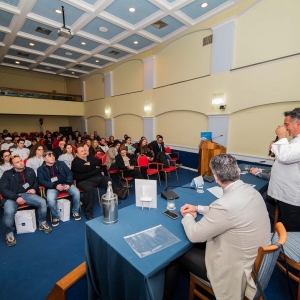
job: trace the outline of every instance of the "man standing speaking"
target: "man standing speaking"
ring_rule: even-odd
[[[278,137],[278,141],[272,144],[271,150],[275,155],[276,158],[271,171],[271,177],[268,190],[268,195],[277,201],[279,208],[281,219],[287,231],[300,231],[300,108],[296,108],[291,111],[284,112],[284,125],[278,126],[275,132]],[[287,133],[294,138],[289,142],[287,138]]]

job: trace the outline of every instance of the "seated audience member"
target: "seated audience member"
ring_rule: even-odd
[[[54,133],[54,135],[53,133],[54,137],[52,141],[52,150],[54,150],[54,149],[59,147],[59,143],[60,139],[62,136],[62,134],[60,133]]]
[[[52,150],[52,138],[50,133],[47,133],[45,137],[45,144],[48,150]]]
[[[126,143],[126,138],[129,136],[126,134],[124,134],[124,140],[122,141],[122,145]]]
[[[84,144],[82,139],[80,135],[79,137],[75,138],[76,142],[75,141],[75,146],[78,147],[79,145],[83,145]]]
[[[18,133],[19,132],[15,132],[11,135],[14,137],[19,136]]]
[[[35,173],[32,169],[24,166],[22,159],[18,156],[10,157],[10,162],[13,168],[5,172],[0,180],[0,192],[4,198],[1,201],[1,205],[4,209],[3,220],[4,232],[6,236],[6,243],[8,246],[12,246],[16,245],[16,240],[14,237],[14,217],[17,211],[18,205],[27,204],[31,206],[37,206],[38,208],[37,215],[38,213],[39,230],[43,230],[45,233],[49,233],[53,230],[46,222],[46,218],[47,208],[45,200],[36,194],[38,189],[38,184]]]
[[[114,136],[109,136],[108,143],[107,144],[109,148],[114,142]]]
[[[77,187],[83,190],[83,202],[85,215],[88,220],[93,219],[94,191],[95,188],[98,187],[106,189],[109,181],[111,181],[110,177],[102,175],[100,165],[101,167],[101,161],[94,157],[88,156],[85,150],[82,146],[79,146],[76,152],[76,156],[72,162],[71,170],[72,170]]]
[[[87,139],[86,140],[86,144],[84,144],[84,147],[83,145],[85,151],[86,151],[87,156],[89,156],[89,150],[92,144],[92,142],[89,138]]]
[[[160,162],[164,163],[164,167],[168,167],[170,164],[170,158],[166,153],[164,146],[163,138],[161,135],[157,135],[157,139],[156,141],[152,141],[148,146],[153,150],[154,154],[154,160]]]
[[[131,144],[131,139],[128,135],[125,140],[125,144],[124,145],[126,149],[128,155],[132,158],[136,157],[135,156],[135,149]]]
[[[97,139],[99,142],[101,138],[100,137],[97,133],[97,131],[94,131],[94,139]]]
[[[23,135],[19,137],[24,140],[24,146],[29,149],[30,145],[31,145],[31,141],[26,139],[26,135]]]
[[[72,135],[69,135],[68,138],[67,144],[71,144],[69,145],[75,146],[75,140],[74,140]]]
[[[47,152],[47,148],[43,145],[39,144],[35,144],[37,145],[33,146],[28,157],[28,159],[26,162],[26,166],[32,168],[35,172],[37,175],[37,170],[44,162],[43,155],[46,150]]]
[[[275,153],[275,161],[271,170],[271,178],[268,189],[268,195],[275,201],[277,201],[281,220],[287,231],[300,231],[300,200],[299,196],[300,184],[300,134],[300,108],[296,108],[291,111],[284,112],[284,125],[279,125],[275,131],[279,141],[272,143],[271,152]],[[289,141],[287,138],[287,132],[293,138]]]
[[[35,137],[39,143],[40,137],[40,136],[39,132],[35,132]]]
[[[23,160],[27,158],[28,158],[30,150],[24,147],[24,145],[25,141],[23,139],[19,139],[17,142],[17,147],[14,151],[13,149],[12,155],[19,155],[21,158]]]
[[[106,166],[108,170],[111,169],[115,169],[117,168],[117,164],[116,163],[115,158],[118,154],[119,149],[121,145],[121,142],[119,140],[115,140],[111,147],[108,150],[106,154]]]
[[[57,160],[59,156],[63,154],[63,151],[66,143],[64,142],[66,141],[59,141],[58,147],[53,150],[54,156],[55,154],[55,159]]]
[[[77,138],[82,136],[80,135],[79,131],[75,131],[75,139],[77,142]]]
[[[253,299],[256,293],[256,285],[251,275],[254,262],[257,255],[258,247],[270,244],[270,223],[264,202],[259,192],[239,179],[240,173],[235,158],[227,154],[220,154],[211,159],[210,164],[215,180],[223,190],[223,196],[207,206],[185,204],[180,210],[183,217],[182,222],[186,235],[191,242],[198,243],[178,260],[171,263],[166,269],[164,299],[172,299],[178,276],[178,265],[179,261],[186,269],[202,279],[211,283],[216,299],[244,299],[244,295],[248,299]],[[196,222],[197,213],[204,215],[200,221]]]
[[[8,136],[9,137],[11,137],[11,135],[6,128],[5,130],[4,128],[2,135],[3,135],[3,139]]]
[[[125,148],[121,148],[120,150],[120,154],[119,154],[115,157],[117,166],[118,169],[123,171],[124,178],[126,176],[131,176],[137,179],[144,179],[144,178],[140,171],[134,167],[134,166],[131,159],[127,153],[127,151]]]
[[[60,141],[64,141],[66,143],[67,142],[67,138],[65,136],[61,136]]]
[[[5,141],[1,146],[1,150],[7,150],[12,146],[14,146],[14,143],[12,143],[12,138],[9,136],[5,137],[4,140]]]
[[[18,147],[17,142],[18,144],[18,140],[21,138],[18,136],[13,136],[13,144],[9,149],[11,153]]]
[[[37,139],[36,138],[32,138],[31,141],[31,143],[29,147],[28,145],[28,149],[31,150],[33,146],[34,147],[37,143]]]
[[[106,153],[108,149],[108,148],[105,138],[101,138],[100,143],[99,145],[102,150],[103,153]]]
[[[89,138],[89,137],[87,133],[88,132],[84,132],[83,136],[81,137],[85,140]]]
[[[69,168],[71,168],[71,164],[73,160],[75,157],[75,153],[73,149],[72,145],[68,144],[65,144],[64,147],[63,154],[60,155],[58,159],[59,161],[63,161]]]
[[[94,156],[99,152],[103,152],[99,145],[98,140],[95,139],[91,141],[91,146],[89,148],[89,156]]]
[[[0,143],[1,145],[4,141],[3,135],[4,134],[0,133]]]
[[[52,213],[52,226],[55,227],[59,225],[60,216],[57,207],[57,197],[60,192],[64,192],[72,196],[72,214],[75,220],[79,221],[81,218],[79,214],[80,198],[80,193],[78,189],[73,185],[73,175],[71,171],[64,162],[60,161],[55,161],[54,155],[52,151],[46,151],[43,155],[44,159],[44,163],[37,171],[39,184],[45,187],[46,191],[46,199],[49,207]]]
[[[146,138],[145,138],[141,140],[137,149],[135,150],[135,154],[138,156],[142,155],[146,156],[149,162],[149,163],[153,161],[154,157],[154,155],[153,150],[150,149],[147,142]],[[147,167],[140,167],[140,170],[144,178],[147,179]]]
[[[94,134],[90,134],[89,138],[92,140],[96,139],[94,138]]]
[[[12,167],[10,163],[10,155],[11,155],[9,150],[2,150],[0,153],[0,179],[5,171],[10,170]]]

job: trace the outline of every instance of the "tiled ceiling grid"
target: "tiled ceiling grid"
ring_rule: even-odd
[[[246,0],[50,0],[0,0],[0,64],[6,66],[78,78],[147,50],[175,36],[234,5]],[[66,26],[72,30],[74,34],[73,38],[69,39],[58,36],[58,28],[62,27],[63,23],[61,11],[61,6],[64,6]],[[38,27],[42,28],[44,33],[36,31]]]

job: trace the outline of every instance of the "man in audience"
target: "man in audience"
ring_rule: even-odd
[[[65,141],[59,141],[58,147],[53,150],[54,156],[55,154],[55,156],[56,161],[59,157],[59,156],[63,154],[64,147],[65,145]]]
[[[161,135],[157,135],[157,139],[156,141],[152,141],[148,146],[152,149],[154,153],[154,157],[155,161],[158,161],[164,163],[164,167],[168,167],[170,164],[170,156],[167,155],[164,146],[163,138]]]
[[[94,131],[94,139],[97,139],[99,142],[101,138],[100,137],[97,133],[97,131]]]
[[[29,150],[31,150],[31,148],[35,146],[37,143],[37,139],[36,138],[32,138],[31,141],[31,145],[29,146],[28,147]]]
[[[278,141],[272,144],[271,150],[275,155],[276,158],[271,171],[271,177],[268,190],[268,195],[276,201],[278,205],[282,223],[283,223],[287,231],[300,231],[300,196],[299,198],[300,185],[300,108],[296,108],[291,111],[284,112],[284,125],[278,126],[275,132],[278,138]],[[287,138],[287,133],[294,138],[289,142]]]
[[[39,230],[43,230],[45,233],[49,233],[53,230],[46,222],[46,218],[47,208],[45,200],[37,195],[38,185],[35,173],[32,169],[24,166],[24,163],[19,156],[10,157],[10,162],[13,168],[4,172],[4,173],[0,180],[0,192],[4,198],[1,201],[1,205],[4,209],[3,220],[4,232],[6,236],[6,244],[9,246],[13,246],[17,243],[13,233],[14,229],[14,217],[19,205],[27,204],[31,206],[38,206],[38,214]]]
[[[37,171],[39,184],[46,188],[46,197],[48,205],[52,213],[52,226],[55,227],[59,225],[59,218],[60,220],[59,212],[57,208],[57,197],[60,192],[64,192],[72,196],[73,203],[72,208],[72,214],[75,220],[79,221],[81,218],[79,214],[80,199],[80,195],[79,191],[73,184],[73,175],[70,169],[64,162],[60,161],[55,161],[54,155],[52,151],[46,151],[43,155],[44,159],[44,163]]]
[[[19,137],[24,140],[24,146],[29,149],[30,145],[31,145],[31,141],[26,139],[26,135],[23,135]]]
[[[13,149],[12,155],[19,155],[21,158],[23,160],[27,158],[28,158],[30,150],[24,147],[25,141],[23,139],[19,139],[17,142],[17,147],[14,151]]]
[[[18,136],[13,136],[13,145],[9,148],[12,153],[18,146],[17,144],[19,139],[21,138]]]
[[[98,187],[106,189],[109,181],[111,181],[111,178],[107,176],[103,176],[100,168],[101,164],[100,160],[91,156],[87,157],[87,153],[82,146],[78,147],[76,152],[76,156],[72,162],[71,169],[77,184],[77,187],[83,190],[83,202],[85,209],[84,209],[86,217],[89,220],[93,219],[94,192],[94,188]]]
[[[4,139],[5,142],[1,145],[1,150],[8,150],[12,145],[13,147],[14,143],[12,143],[12,138],[10,136],[6,136]]]
[[[220,154],[211,159],[210,164],[215,180],[223,190],[223,196],[208,206],[185,204],[180,210],[183,217],[182,222],[186,235],[191,242],[198,243],[178,260],[170,264],[166,269],[165,288],[164,299],[172,299],[173,292],[176,286],[179,268],[179,262],[192,273],[206,281],[210,282],[217,299],[244,299],[244,295],[249,299],[253,299],[256,293],[256,286],[251,276],[253,264],[257,255],[257,250],[259,246],[270,244],[270,224],[267,211],[260,193],[239,179],[240,173],[235,158],[227,154]],[[196,223],[197,213],[204,216]]]
[[[4,128],[3,133],[3,138],[8,137],[6,136],[11,137],[11,135],[6,128],[5,130]]]

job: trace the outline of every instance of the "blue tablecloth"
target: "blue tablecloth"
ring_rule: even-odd
[[[158,209],[142,209],[133,205],[127,207],[119,210],[119,221],[113,225],[104,225],[100,217],[86,223],[86,250],[87,270],[88,290],[89,300],[100,299],[106,300],[125,299],[131,300],[136,299],[146,300],[149,299],[162,299],[164,282],[164,267],[174,260],[182,255],[193,246],[187,238],[181,224],[181,218],[174,220],[166,216],[162,212],[166,209],[167,201],[159,195],[157,200],[158,204]],[[138,256],[125,241],[124,236],[130,235],[161,224],[182,241],[158,252],[143,258],[139,258]],[[216,186],[216,182],[210,183],[205,182],[204,186],[205,192],[202,194],[197,193],[196,190],[187,188],[178,188],[173,190],[180,196],[176,201],[176,208],[174,212],[179,214],[180,207],[186,203],[205,205],[210,205],[216,198],[209,192],[205,190],[210,187]],[[248,174],[241,175],[241,179],[245,182],[256,185],[256,189],[262,193],[266,190],[268,182],[267,181]],[[202,217],[198,215],[198,220]]]

